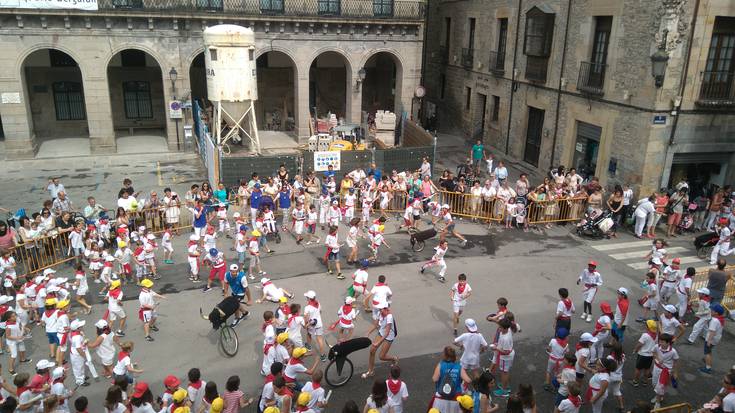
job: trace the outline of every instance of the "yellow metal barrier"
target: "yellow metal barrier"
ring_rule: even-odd
[[[656,409],[651,410],[651,413],[692,413],[692,406],[687,403],[674,404],[676,405],[667,406]]]
[[[579,197],[577,198],[562,198],[549,201],[544,201],[530,202],[528,206],[528,220],[529,224],[542,224],[578,221],[584,217],[586,205],[586,197]]]
[[[40,237],[19,245],[12,249],[11,253],[16,262],[16,273],[18,277],[28,274],[32,274],[54,266],[74,259],[70,249],[68,233],[59,233],[55,231],[50,235]]]
[[[500,222],[504,219],[506,208],[506,201],[495,197],[489,198],[465,193],[461,193],[444,191],[438,191],[438,202],[449,205],[451,214],[453,215],[476,219],[484,221],[491,221]]]
[[[709,270],[698,271],[693,278],[692,289],[691,287],[690,305],[695,306],[698,299],[697,289],[706,287],[708,283]],[[735,311],[735,282],[729,281],[726,286],[725,293],[722,302],[721,300],[722,305],[730,311]],[[735,265],[730,265],[725,268],[725,271],[735,271]]]

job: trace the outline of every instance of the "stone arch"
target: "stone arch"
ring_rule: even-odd
[[[295,130],[298,124],[298,111],[297,107],[298,97],[298,66],[293,54],[286,49],[279,47],[271,47],[259,50],[256,54],[256,61],[258,88],[258,99],[255,105],[257,120],[260,129],[291,132]]]
[[[309,80],[309,111],[316,107],[316,116],[321,117],[330,112],[351,121],[353,106],[352,100],[353,90],[352,86],[353,78],[353,70],[349,54],[342,49],[331,47],[323,47],[313,52],[309,64],[308,74]],[[342,63],[342,68],[339,67],[338,62]],[[339,87],[340,82],[343,86]]]
[[[393,112],[399,112],[406,109],[402,107],[402,97],[404,65],[403,59],[400,53],[393,49],[387,48],[377,48],[362,56],[358,70],[364,68],[366,69],[366,77],[362,85],[362,89],[361,106],[363,111],[372,112],[376,110],[389,110]],[[392,69],[383,65],[377,65],[377,60],[385,57],[389,57],[393,64]],[[393,80],[392,84],[383,82],[385,76],[392,71]],[[392,93],[393,95],[391,100],[389,95]],[[375,65],[371,67],[371,62]]]
[[[146,53],[152,57],[156,62],[161,70],[162,76],[165,69],[168,65],[163,63],[166,61],[153,49],[144,45],[135,43],[124,43],[112,48],[106,58],[105,64],[105,68],[109,67],[110,63],[115,56],[119,53],[125,50],[137,50],[142,51]]]

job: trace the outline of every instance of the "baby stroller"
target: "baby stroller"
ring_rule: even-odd
[[[410,241],[411,247],[414,252],[420,252],[424,249],[425,241],[436,236],[437,232],[435,228],[432,227],[428,229],[421,231],[417,231],[409,229],[410,237]]]
[[[696,237],[695,237],[694,241],[694,245],[697,251],[697,256],[701,259],[707,259],[710,257],[712,250],[719,240],[719,235],[715,232],[709,232]]]
[[[678,232],[682,234],[686,232],[693,232],[694,224],[694,213],[697,208],[697,203],[690,203],[686,209],[684,210],[683,215],[677,227]]]
[[[523,229],[525,225],[526,221],[527,213],[527,201],[525,197],[517,197],[516,200],[516,211],[515,224],[518,229]]]
[[[605,237],[614,226],[614,222],[612,219],[612,212],[608,210],[607,211],[597,212],[600,210],[592,210],[594,211],[585,213],[585,218],[576,226],[576,231],[578,235],[598,239]]]
[[[266,234],[263,235],[267,237],[269,234],[274,234],[274,237],[277,244],[281,243],[281,237],[278,230],[278,226],[275,219],[275,215],[273,219],[268,219],[264,220],[264,226],[267,230]],[[275,214],[276,209],[276,206],[273,200],[270,196],[263,196],[261,200],[260,208],[259,206],[260,211],[264,211],[266,206]]]

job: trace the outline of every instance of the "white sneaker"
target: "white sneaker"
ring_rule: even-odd
[[[579,317],[582,319],[588,318],[587,317],[587,313],[585,312]]]
[[[587,315],[586,322],[588,322],[588,323],[592,321],[592,317],[591,315]]]

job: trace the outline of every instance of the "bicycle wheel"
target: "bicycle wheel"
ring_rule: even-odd
[[[338,368],[336,359],[330,361],[325,370],[324,378],[326,379],[327,383],[333,387],[339,387],[345,385],[351,378],[354,372],[354,367],[352,362],[347,358],[345,358],[341,370]]]
[[[415,252],[420,252],[424,249],[425,243],[423,240],[416,240],[416,241],[412,246],[412,250]]]
[[[233,357],[237,354],[239,345],[238,338],[236,332],[228,325],[224,325],[220,330],[220,337],[219,341],[222,351],[229,357]]]
[[[707,259],[710,257],[713,247],[711,246],[701,246],[703,247],[697,248],[697,254],[698,258],[703,259]]]

